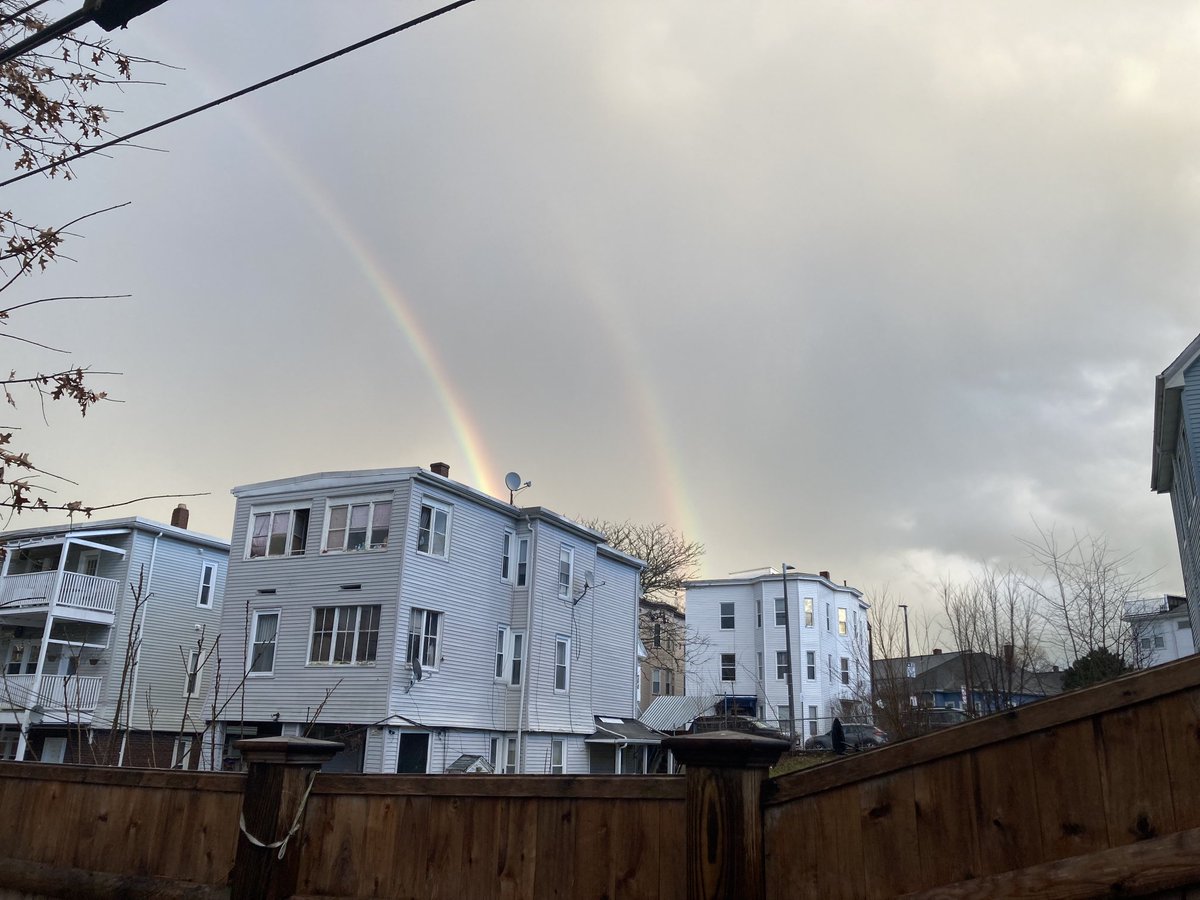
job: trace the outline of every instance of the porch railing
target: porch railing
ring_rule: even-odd
[[[114,613],[120,585],[118,580],[72,572],[64,572],[57,601],[62,606],[110,613]],[[47,607],[52,593],[57,571],[42,572],[4,576],[0,581],[0,613],[15,610],[26,610]]]
[[[79,676],[43,675],[35,701],[34,694],[35,675],[0,675],[0,709],[17,710],[39,707],[45,710],[79,712],[90,712],[95,710],[99,699],[102,676]]]

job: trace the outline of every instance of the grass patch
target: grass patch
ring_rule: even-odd
[[[823,752],[806,752],[792,754],[782,758],[777,765],[770,770],[770,778],[809,768],[827,762],[836,758],[835,754]]]

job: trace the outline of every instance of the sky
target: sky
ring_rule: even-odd
[[[320,471],[449,463],[452,477],[500,497],[507,470],[533,482],[519,500],[573,516],[666,523],[707,547],[701,577],[786,563],[922,606],[978,563],[1021,565],[1034,525],[1104,534],[1161,593],[1183,588],[1168,498],[1149,491],[1154,379],[1200,330],[1195,288],[1200,266],[1200,9],[1188,3],[959,3],[480,0],[440,18],[75,166],[74,181],[31,179],[0,189],[0,207],[49,224],[127,201],[130,205],[78,225],[64,260],[11,298],[128,292],[130,299],[36,306],[8,324],[11,332],[68,349],[71,362],[122,374],[98,382],[114,397],[85,418],[21,395],[9,417],[40,466],[78,481],[55,489],[98,505],[151,494],[206,493],[187,499],[193,529],[228,536],[235,485]],[[280,0],[241,4],[171,0],[110,37],[123,51],[169,65],[134,67],[139,83],[105,95],[116,132],[130,131],[308,61],[434,8],[413,2]],[[176,500],[154,500],[117,511],[166,521]],[[9,348],[13,366],[49,365],[29,348]]]

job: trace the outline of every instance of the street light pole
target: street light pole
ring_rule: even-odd
[[[789,703],[789,717],[788,730],[789,738],[794,746],[796,737],[795,732],[796,715],[792,645],[790,633],[790,612],[787,587],[787,572],[795,568],[785,563],[781,563],[781,573],[783,584],[784,617],[787,669],[787,688]]]
[[[898,604],[899,608],[903,610],[905,630],[905,684],[906,692],[905,707],[908,708],[912,706],[912,695],[910,675],[911,659],[911,650],[909,638],[909,629],[908,604]]]

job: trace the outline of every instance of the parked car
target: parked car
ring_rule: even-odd
[[[916,734],[922,734],[970,721],[971,716],[961,709],[946,707],[931,707],[918,710],[915,715]]]
[[[842,728],[847,749],[860,750],[868,749],[884,744],[889,740],[886,733],[873,725],[867,724],[844,724]],[[804,748],[808,750],[822,750],[833,751],[832,728],[829,732],[811,737],[804,743]]]

